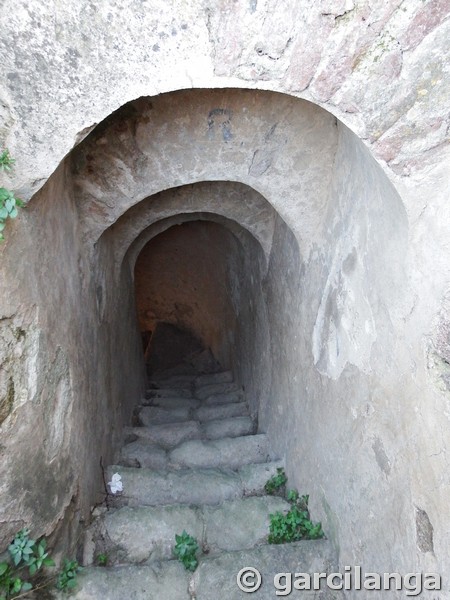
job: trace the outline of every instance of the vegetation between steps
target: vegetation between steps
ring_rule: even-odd
[[[273,544],[279,544],[303,540],[319,539],[324,537],[321,522],[315,523],[311,520],[308,506],[309,496],[305,495],[300,496],[297,490],[290,489],[286,494],[286,498],[291,505],[290,510],[285,514],[279,511],[269,515],[270,519],[268,543]],[[278,468],[276,475],[269,479],[265,486],[265,490],[268,494],[277,495],[284,495],[287,478],[283,468]]]
[[[78,563],[74,560],[65,559],[61,569],[56,576],[46,576],[44,570],[55,566],[55,563],[47,551],[47,541],[43,538],[38,541],[29,538],[29,529],[24,528],[18,532],[8,548],[8,557],[0,563],[0,600],[12,600],[25,597],[30,593],[39,589],[47,588],[53,585],[60,591],[69,592],[75,588],[77,583],[77,575],[80,570]]]
[[[181,535],[175,535],[176,543],[174,550],[174,554],[183,564],[186,570],[194,572],[198,565],[198,560],[196,555],[199,549],[197,539],[190,535],[184,530]]]

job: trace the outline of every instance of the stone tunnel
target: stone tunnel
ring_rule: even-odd
[[[92,509],[104,496],[102,468],[113,461],[137,403],[143,397],[149,372],[183,363],[200,368],[229,368],[246,393],[252,414],[285,464],[292,485],[310,494],[311,507],[338,551],[341,565],[367,563],[372,571],[442,570],[448,559],[448,518],[442,514],[448,498],[443,420],[448,420],[448,325],[445,275],[448,243],[443,225],[449,212],[445,201],[443,160],[424,159],[426,175],[405,183],[402,162],[387,167],[393,145],[380,146],[378,134],[364,131],[351,107],[328,110],[326,99],[295,97],[286,84],[276,89],[256,89],[246,71],[238,87],[224,66],[220,86],[197,85],[163,86],[151,94],[137,93],[112,103],[68,144],[49,149],[49,166],[38,168],[35,180],[25,165],[21,191],[31,200],[9,229],[7,243],[1,248],[0,373],[0,551],[22,526],[31,526],[34,535],[50,535],[61,548],[73,548]],[[429,207],[417,200],[436,190]],[[163,345],[171,334],[178,344]],[[259,59],[269,60],[263,48]]]
[[[372,461],[371,441],[360,438],[344,398],[364,397],[364,413],[372,411],[366,391],[384,387],[394,359],[395,322],[405,284],[405,251],[408,228],[405,212],[397,192],[357,137],[333,116],[313,104],[271,92],[229,89],[184,91],[129,102],[101,123],[68,156],[27,208],[27,223],[41,224],[52,243],[42,249],[41,266],[28,284],[35,295],[34,305],[16,326],[28,330],[45,317],[49,339],[42,333],[22,342],[22,353],[28,357],[29,376],[36,370],[35,360],[47,363],[47,381],[34,381],[35,405],[28,418],[43,442],[37,457],[33,443],[22,448],[22,499],[15,504],[14,527],[27,509],[43,524],[55,519],[51,505],[28,491],[36,477],[48,479],[42,493],[52,490],[55,508],[66,497],[83,512],[99,493],[98,472],[100,459],[110,459],[146,385],[142,335],[162,322],[192,333],[222,368],[231,368],[246,391],[252,412],[258,415],[259,429],[268,432],[277,451],[286,456],[289,473],[301,485],[307,484],[332,521],[350,500],[344,488],[349,477],[365,479],[366,464],[351,458],[354,444],[369,444],[366,460]],[[371,475],[382,485],[390,467],[382,440],[374,446],[379,467]],[[60,335],[62,322],[65,339],[75,341],[65,349],[51,335]],[[338,504],[328,508],[329,486]],[[21,418],[9,427],[27,427]],[[20,383],[14,383],[15,394],[21,394]],[[18,315],[10,318],[13,332]],[[42,407],[43,396],[53,403]],[[17,433],[11,439],[14,445],[21,436]],[[66,477],[58,475],[64,464]]]

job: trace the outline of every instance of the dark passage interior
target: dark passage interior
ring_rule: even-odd
[[[223,225],[205,220],[196,220],[173,226],[155,237],[146,244],[138,257],[135,267],[135,289],[138,320],[143,342],[144,358],[149,376],[163,371],[180,374],[199,373],[210,373],[232,368],[239,336],[239,313],[243,310],[242,303],[249,301],[241,297],[244,289],[246,259],[243,245],[232,232]]]

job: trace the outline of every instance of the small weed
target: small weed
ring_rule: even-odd
[[[288,490],[287,498],[291,505],[291,509],[285,514],[279,511],[270,515],[269,535],[268,540],[270,544],[278,544],[297,541],[304,539],[319,539],[324,536],[321,523],[315,523],[311,521],[308,507],[309,495],[300,496],[296,490]]]
[[[33,583],[22,579],[28,569],[28,575],[27,579],[31,578],[43,567],[53,567],[55,564],[46,551],[46,540],[42,539],[37,542],[29,538],[29,529],[22,529],[17,534],[8,548],[12,564],[9,562],[0,562],[0,600],[8,600],[17,597],[17,594],[24,595],[33,589]]]
[[[75,588],[77,584],[77,575],[81,569],[77,561],[65,559],[61,570],[59,574],[56,586],[58,590],[65,592],[69,592]]]
[[[175,534],[176,544],[174,550],[175,555],[183,564],[186,570],[194,572],[198,565],[198,561],[196,554],[199,549],[198,543],[196,539],[185,531],[180,535]]]
[[[0,187],[0,241],[4,240],[3,230],[5,229],[6,221],[9,218],[13,219],[17,217],[18,213],[18,208],[23,207],[24,203],[20,199],[16,197],[12,191],[6,188]],[[0,153],[0,171],[10,171],[15,161],[10,155],[8,150],[6,149]]]
[[[271,477],[266,483],[264,488],[267,494],[274,495],[279,494],[283,490],[285,485],[287,481],[287,477],[283,468],[277,468],[277,474]]]
[[[0,153],[0,171],[10,171],[15,161],[10,155],[9,151],[10,150],[6,149]]]
[[[95,560],[98,566],[107,566],[108,562],[108,555],[105,553],[99,553],[96,557],[96,559]]]

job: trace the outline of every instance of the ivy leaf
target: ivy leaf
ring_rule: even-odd
[[[53,559],[49,558],[44,558],[43,563],[44,566],[48,567],[55,566],[55,563]]]
[[[32,584],[28,582],[24,582],[22,585],[21,591],[26,592],[24,591],[29,591],[34,588],[33,587]]]

